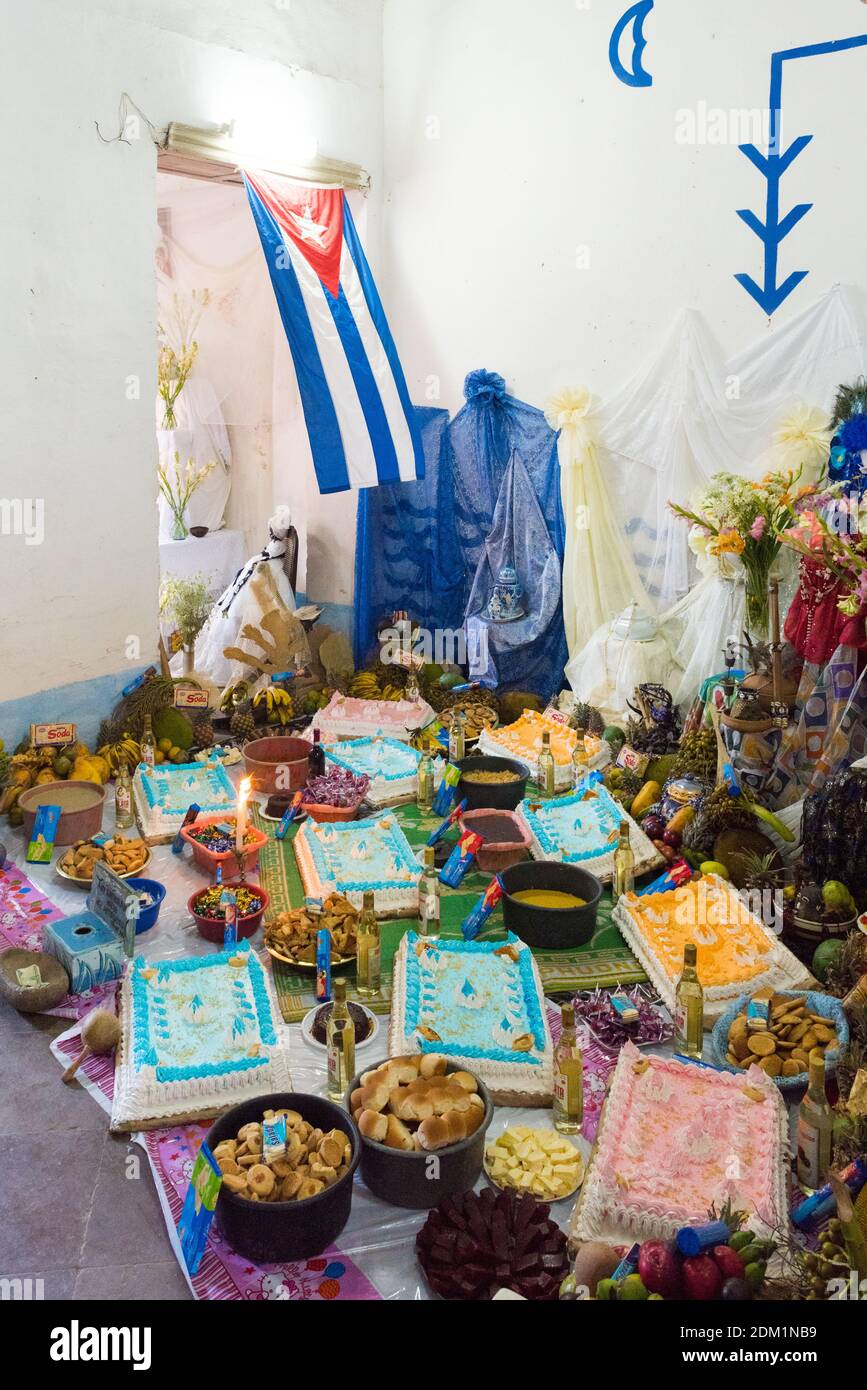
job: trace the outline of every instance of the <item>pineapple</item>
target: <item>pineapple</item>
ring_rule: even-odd
[[[230,721],[230,732],[237,742],[242,744],[257,737],[258,729],[252,714],[252,705],[248,702],[236,710]]]
[[[214,727],[209,715],[203,715],[194,722],[194,734],[197,746],[203,749],[207,749],[214,746],[216,739]]]
[[[601,735],[604,729],[604,721],[599,711],[588,703],[576,700],[573,707],[572,718],[573,723],[576,728],[583,729],[588,733],[596,735]]]

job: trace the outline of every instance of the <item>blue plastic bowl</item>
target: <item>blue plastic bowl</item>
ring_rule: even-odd
[[[155,899],[150,906],[141,910],[136,927],[136,936],[151,929],[156,923],[161,907],[166,895],[166,888],[161,882],[144,878],[131,878],[126,881],[130,887],[139,892],[147,892]]]
[[[777,992],[784,996],[806,999],[808,1012],[816,1014],[834,1021],[840,1047],[846,1047],[849,1040],[849,1028],[847,1019],[840,999],[820,992],[787,990]],[[730,1027],[736,1017],[745,1007],[752,996],[748,994],[743,996],[724,1014],[718,1019],[712,1031],[711,1040],[712,1061],[723,1069],[731,1071],[740,1071],[726,1061],[727,1041]],[[793,1077],[778,1077],[772,1078],[781,1091],[786,1092],[805,1088],[809,1080],[807,1071]],[[825,1051],[826,1076],[835,1073],[839,1047]]]

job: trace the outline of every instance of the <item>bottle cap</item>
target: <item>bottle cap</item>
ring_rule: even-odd
[[[363,911],[373,911],[375,901],[374,892],[371,890],[365,890],[363,894]]]
[[[544,731],[542,735],[542,741],[543,747],[548,747],[550,744],[550,731]]]
[[[575,1021],[574,1005],[567,1003],[561,1004],[561,1023],[564,1028],[570,1028],[574,1027]]]
[[[426,846],[424,852],[424,865],[426,869],[435,867],[435,846]]]
[[[697,949],[695,943],[687,942],[684,948],[684,963],[689,966],[695,966],[697,959]]]
[[[619,833],[621,837],[628,837],[629,833],[629,822],[625,820],[620,820]]]
[[[332,995],[334,1002],[344,1002],[346,998],[346,980],[342,978],[332,980]]]

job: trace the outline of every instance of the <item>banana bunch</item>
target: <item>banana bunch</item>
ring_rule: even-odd
[[[141,749],[139,743],[130,736],[126,731],[121,739],[112,744],[105,744],[98,749],[98,756],[104,759],[107,763],[112,777],[116,776],[124,760],[131,771],[136,767],[141,758]]]
[[[355,674],[350,682],[349,693],[352,697],[363,699],[376,700],[383,698],[379,683],[374,673],[367,671],[362,671]]]
[[[225,689],[220,699],[220,708],[222,712],[230,714],[249,698],[249,688],[247,682],[239,680],[235,682],[230,682]]]
[[[378,698],[388,701],[393,702],[399,701],[405,698],[405,691],[400,687],[389,683],[382,689],[381,694]]]
[[[252,702],[254,714],[265,714],[265,721],[270,724],[278,724],[284,727],[294,716],[294,702],[292,696],[280,686],[269,685],[256,693]]]

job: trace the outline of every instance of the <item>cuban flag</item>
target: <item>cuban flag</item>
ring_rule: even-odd
[[[250,206],[257,226],[286,336],[292,353],[320,492],[327,493],[424,478],[423,449],[400,360],[342,187],[306,185],[282,177],[245,172],[244,179]]]

